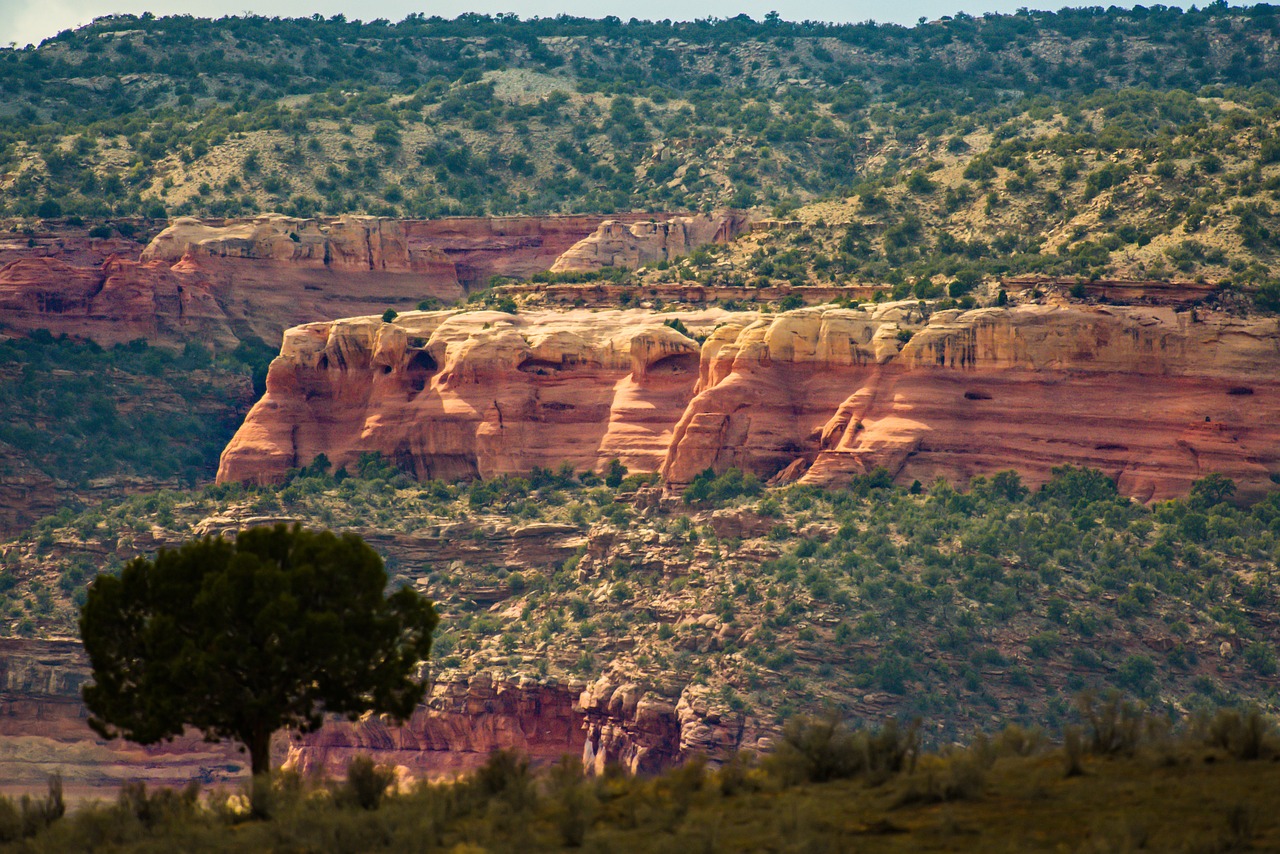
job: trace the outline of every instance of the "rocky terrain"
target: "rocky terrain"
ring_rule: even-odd
[[[1280,471],[1275,428],[1280,329],[1274,319],[1243,319],[1211,311],[1039,304],[962,311],[913,302],[805,308],[775,315],[717,311],[424,312],[314,324],[290,330],[268,375],[266,391],[222,456],[219,481],[277,482],[322,454],[337,467],[352,465],[362,453],[378,452],[420,478],[491,477],[562,465],[597,470],[617,458],[633,471],[660,472],[666,484],[688,484],[700,471],[736,468],[767,479],[830,485],[885,467],[899,483],[966,480],[1014,465],[1031,485],[1044,482],[1055,465],[1081,465],[1104,470],[1124,492],[1146,502],[1185,494],[1192,481],[1216,471],[1236,480],[1242,498],[1262,496]]]
[[[0,344],[0,372],[12,385],[0,393],[0,529],[13,529],[69,502],[96,501],[114,492],[174,485],[213,477],[219,452],[265,383],[266,367],[285,329],[300,322],[358,313],[458,302],[468,290],[483,291],[491,280],[541,275],[567,252],[587,252],[600,241],[598,217],[523,217],[414,221],[353,217],[318,220],[271,215],[243,221],[179,219],[144,242],[89,236],[83,228],[63,228],[0,244],[0,322],[9,332]],[[681,217],[680,228],[707,239],[729,240],[746,220],[739,214]],[[663,218],[634,214],[610,222],[667,222]],[[85,368],[106,374],[104,383],[86,383]],[[109,359],[88,351],[94,344],[112,349]],[[160,420],[158,428],[135,430],[138,421]],[[689,252],[688,242],[670,245],[670,252]],[[131,435],[134,448],[121,448],[121,437]],[[76,409],[96,416],[70,418]]]
[[[544,764],[566,755],[582,756],[589,739],[600,744],[600,729],[611,725],[655,728],[649,711],[637,718],[635,708],[609,710],[607,695],[602,701],[581,681],[566,683],[525,678],[495,682],[488,672],[454,681],[435,683],[425,705],[402,727],[392,727],[372,717],[354,723],[334,720],[313,736],[291,739],[281,734],[274,745],[275,764],[305,773],[341,774],[356,754],[373,754],[419,778],[442,779],[474,770],[496,749],[515,749]],[[121,740],[105,741],[95,737],[85,723],[88,713],[80,699],[80,686],[92,676],[78,642],[0,639],[0,736],[5,748],[0,753],[0,794],[29,791],[42,785],[49,774],[60,772],[73,798],[107,796],[127,780],[140,780],[152,786],[180,787],[193,779],[207,784],[237,780],[247,772],[247,759],[230,744],[208,744],[194,731],[173,741],[145,747]],[[678,738],[678,724],[658,718],[654,747],[663,747],[662,736]],[[677,754],[671,745],[665,753],[639,765],[652,770],[670,763]],[[608,752],[602,747],[588,753],[603,762]],[[596,719],[594,734],[584,724],[590,716]]]
[[[6,326],[16,331],[48,330],[110,345],[140,339],[176,347],[192,339],[230,350],[245,339],[278,342],[284,329],[297,323],[394,308],[411,308],[422,302],[453,303],[494,276],[526,277],[549,268],[566,252],[591,237],[601,221],[594,217],[563,217],[406,221],[360,217],[319,220],[267,215],[252,219],[210,223],[179,218],[144,247],[117,242],[52,238],[0,248],[0,308]],[[647,214],[621,217],[622,222],[653,218]],[[671,250],[686,254],[691,247],[682,243]],[[714,224],[706,236],[716,237]]]
[[[437,601],[443,620],[432,657],[432,698],[403,728],[372,719],[331,725],[303,742],[278,742],[278,755],[300,768],[340,769],[359,751],[431,778],[476,767],[494,746],[517,747],[544,763],[567,751],[598,771],[611,762],[644,772],[699,754],[721,759],[737,748],[768,749],[789,717],[832,707],[859,721],[921,715],[931,742],[999,720],[1055,728],[1071,718],[1069,698],[1078,690],[1114,687],[1184,713],[1242,700],[1274,708],[1278,694],[1274,609],[1275,495],[1244,511],[1226,503],[1213,478],[1196,483],[1190,498],[1144,506],[1118,494],[1105,476],[1082,469],[1060,470],[1034,495],[1011,472],[974,480],[964,494],[939,481],[920,491],[889,487],[885,475],[856,479],[847,490],[795,485],[767,492],[750,476],[697,477],[682,497],[667,496],[632,474],[610,489],[592,475],[537,470],[531,479],[502,477],[463,486],[413,480],[369,454],[344,477],[302,472],[281,487],[222,486],[141,496],[43,522],[31,535],[0,545],[0,609],[12,635],[68,636],[86,576],[195,536],[284,521],[355,531],[384,554],[395,584],[413,584]],[[65,645],[24,642],[11,657],[23,675],[8,688],[9,731],[27,737],[28,757],[84,743],[87,757],[75,774],[88,785],[107,781],[102,750],[75,723],[84,713],[67,695],[84,673]],[[152,761],[157,775],[184,761],[176,754]]]
[[[281,521],[359,533],[383,555],[395,583],[422,589],[441,609],[428,701],[401,727],[370,717],[275,745],[277,761],[302,771],[340,772],[360,753],[432,780],[477,768],[494,748],[515,748],[545,766],[566,752],[608,782],[610,765],[647,774],[698,757],[774,748],[788,719],[832,709],[859,723],[919,718],[926,744],[1016,724],[1062,731],[1078,692],[1118,689],[1171,717],[1242,703],[1280,709],[1275,561],[1280,545],[1280,107],[1273,91],[1280,30],[1274,8],[1212,6],[1185,12],[1164,7],[947,17],[913,27],[712,20],[683,24],[475,16],[373,22],[113,17],[26,49],[0,50],[0,243],[0,778],[27,789],[56,764],[82,795],[137,777],[156,783],[237,778],[244,763],[232,750],[188,739],[149,748],[93,740],[76,694],[87,673],[74,638],[88,579],[197,536]]]

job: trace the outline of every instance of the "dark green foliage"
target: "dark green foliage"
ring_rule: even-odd
[[[394,769],[374,763],[368,756],[356,756],[348,765],[345,783],[339,791],[340,800],[365,810],[377,810],[396,776]]]
[[[1115,500],[1117,494],[1115,483],[1101,472],[1094,469],[1080,468],[1068,465],[1052,468],[1053,479],[1043,486],[1037,497],[1043,501],[1055,501],[1067,506],[1081,507],[1099,501]]]
[[[607,463],[604,479],[605,486],[616,489],[622,484],[623,480],[627,474],[627,468],[616,458],[611,460]]]
[[[795,718],[787,722],[776,756],[771,759],[783,776],[793,782],[820,782],[864,776],[878,782],[901,771],[913,761],[919,749],[918,723],[903,729],[894,719],[887,720],[879,730],[851,730],[833,713],[817,719]]]
[[[1236,488],[1234,481],[1218,473],[1213,473],[1194,482],[1191,487],[1190,498],[1192,504],[1201,507],[1211,507],[1231,498],[1235,494]]]
[[[1244,709],[1221,709],[1209,720],[1196,722],[1206,743],[1221,748],[1236,758],[1243,760],[1256,760],[1280,755],[1280,740],[1276,740],[1276,723],[1254,706]]]
[[[369,710],[407,718],[426,688],[410,675],[417,663],[427,659],[437,618],[431,604],[407,588],[384,597],[387,576],[379,556],[354,534],[317,533],[281,525],[242,531],[234,543],[211,537],[128,564],[119,576],[100,575],[91,585],[79,624],[95,680],[83,690],[92,728],[106,738],[122,736],[145,745],[173,737],[191,725],[212,739],[235,738],[249,750],[255,775],[268,771],[270,734],[284,726],[308,733],[322,725],[324,712],[355,717]]]
[[[19,215],[66,213],[88,217],[162,212],[164,204],[150,190],[174,152],[185,164],[195,163],[229,139],[256,132],[275,133],[284,167],[306,164],[311,149],[302,145],[328,123],[363,127],[376,152],[312,176],[308,187],[285,187],[269,158],[245,158],[236,183],[183,202],[181,213],[239,215],[265,202],[302,212],[389,211],[418,216],[509,211],[676,209],[687,203],[756,204],[787,213],[795,198],[853,189],[864,179],[871,120],[908,146],[932,145],[963,153],[972,127],[990,127],[1001,146],[1022,145],[1029,116],[1061,103],[1068,115],[1102,103],[1106,124],[1097,135],[1112,150],[1195,121],[1211,99],[1226,97],[1251,106],[1270,96],[1275,64],[1270,7],[1181,10],[1162,6],[1149,9],[1064,9],[1059,12],[949,16],[917,26],[751,20],[748,16],[683,22],[464,14],[453,20],[414,14],[399,22],[313,18],[113,16],[2,57],[0,105],[11,120],[0,134],[0,165],[16,175],[4,206]],[[737,137],[769,148],[768,156],[731,156],[726,187],[693,168],[673,187],[678,157],[645,163],[653,139],[688,139],[693,163],[721,139]],[[554,75],[608,104],[588,108],[559,90],[532,104],[502,98],[485,73],[507,69]],[[1034,184],[1005,149],[971,163],[965,178],[986,185],[1005,175],[1009,193],[1029,193]],[[1122,188],[1129,166],[1075,167],[1095,194]],[[886,177],[927,196],[934,183],[927,166],[892,164]],[[370,186],[368,166],[388,161],[415,178],[413,187]],[[99,175],[98,140],[126,139],[130,157]],[[875,187],[862,194],[864,209],[882,211],[889,203]],[[1072,121],[1062,134],[1064,151],[1074,152],[1083,127]],[[1209,152],[1194,152],[1202,174],[1224,165]],[[1259,163],[1275,160],[1275,140],[1259,139]],[[410,127],[429,128],[432,141],[414,150]],[[66,82],[84,78],[109,82],[91,89]],[[1080,40],[1107,33],[1106,50]],[[550,129],[556,132],[539,152],[531,144]],[[1147,44],[1159,45],[1159,63],[1149,63]]]
[[[37,562],[61,570],[62,579],[9,593],[12,632],[67,631],[71,594],[83,585],[83,565],[68,562],[61,543],[80,535],[110,543],[156,524],[174,530],[232,507],[409,534],[452,520],[467,549],[504,549],[490,534],[539,518],[584,529],[607,519],[621,549],[652,525],[665,542],[645,546],[645,558],[610,561],[582,582],[577,555],[515,573],[496,555],[466,559],[465,567],[397,565],[396,575],[426,578],[435,590],[464,585],[522,602],[520,618],[499,623],[461,591],[440,653],[452,667],[494,656],[535,656],[557,675],[601,667],[600,655],[582,661],[582,651],[623,630],[638,638],[634,660],[647,676],[680,673],[708,679],[729,712],[743,704],[763,720],[779,720],[874,693],[896,714],[930,716],[944,727],[929,736],[947,739],[999,713],[1024,723],[1056,728],[1072,714],[1062,695],[1112,685],[1159,703],[1269,702],[1268,650],[1276,649],[1274,559],[1280,539],[1280,493],[1247,508],[1225,501],[1203,508],[1190,499],[1144,505],[1108,491],[1106,478],[1063,469],[1041,494],[1027,498],[1021,479],[1005,471],[957,488],[939,480],[915,494],[882,471],[852,481],[847,488],[786,487],[748,498],[731,489],[683,508],[628,501],[629,475],[612,491],[597,476],[567,467],[463,484],[417,483],[373,455],[330,477],[317,459],[282,488],[230,486],[138,497],[85,514],[61,513],[41,523],[28,539],[46,552],[0,568],[0,585],[26,585]],[[688,649],[686,641],[703,642],[703,633],[639,617],[672,596],[754,634],[718,649]],[[1235,657],[1217,655],[1223,637],[1241,638]],[[725,530],[724,517],[745,519],[752,532]],[[695,559],[689,574],[657,571]],[[52,614],[38,610],[53,596]],[[711,492],[715,474],[700,480]],[[547,655],[531,651],[546,640]]]
[[[1258,286],[1253,295],[1254,304],[1259,310],[1270,313],[1280,313],[1280,281],[1267,281]]]
[[[692,338],[693,337],[688,329],[679,318],[673,318],[663,322],[664,324],[688,338]]]
[[[24,795],[16,802],[5,796],[0,796],[0,844],[16,842],[37,835],[63,817],[66,811],[61,777],[56,774],[49,779],[47,796],[40,798]]]
[[[25,339],[0,340],[0,367],[8,377],[0,386],[0,440],[16,448],[41,471],[75,485],[112,474],[176,480],[191,484],[212,479],[220,454],[254,399],[246,378],[264,371],[275,350],[264,353],[245,344],[234,353],[216,356],[193,341],[180,352],[149,346],[142,340],[106,349],[93,344],[38,332]]]
[[[762,489],[762,484],[754,475],[732,468],[720,474],[709,468],[697,474],[684,492],[683,499],[686,504],[696,504],[704,502],[727,502],[743,496],[749,497],[759,494]]]
[[[1132,754],[1141,743],[1147,732],[1147,716],[1146,709],[1127,700],[1118,692],[1112,691],[1100,700],[1094,694],[1087,692],[1078,697],[1078,708],[1088,727],[1088,750],[1095,755],[1106,756],[1120,754]]]

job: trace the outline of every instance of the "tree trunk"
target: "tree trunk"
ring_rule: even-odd
[[[270,748],[271,730],[261,731],[255,730],[245,740],[250,753],[252,777],[250,800],[252,816],[258,819],[270,819],[272,810],[272,789],[270,777]]]
[[[245,741],[250,754],[252,775],[256,777],[270,773],[270,742],[272,733],[268,730],[252,732]]]

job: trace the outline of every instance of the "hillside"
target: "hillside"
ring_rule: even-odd
[[[291,520],[358,532],[386,554],[395,582],[417,585],[438,600],[443,618],[435,678],[445,685],[486,673],[528,685],[580,682],[602,705],[581,710],[588,720],[613,725],[609,755],[621,761],[640,761],[636,748],[647,747],[658,767],[671,756],[755,746],[793,715],[836,708],[858,720],[923,715],[932,741],[1006,720],[1057,728],[1072,718],[1070,699],[1083,688],[1119,688],[1168,710],[1192,711],[1247,700],[1274,709],[1278,702],[1274,574],[1276,494],[1244,511],[1222,502],[1224,481],[1213,477],[1197,484],[1190,499],[1145,507],[1117,495],[1111,483],[1095,471],[1065,470],[1031,496],[1012,473],[973,482],[963,494],[943,482],[909,489],[887,487],[881,474],[836,491],[799,487],[767,492],[751,477],[699,478],[682,499],[659,499],[633,477],[612,488],[593,476],[537,471],[531,479],[506,478],[463,486],[411,482],[375,458],[367,458],[353,476],[304,472],[282,487],[211,487],[199,492],[165,492],[43,521],[31,535],[3,546],[7,631],[21,635],[70,635],[85,577],[135,554],[255,520]],[[626,724],[608,701],[649,704],[652,729]]]
[[[678,24],[478,16],[358,24],[340,20],[110,18],[23,50],[0,51],[0,75],[13,82],[0,106],[13,120],[0,135],[0,183],[10,217],[229,216],[265,211],[429,217],[447,214],[591,212],[761,206],[783,212],[801,201],[858,196],[858,204],[813,215],[832,225],[853,221],[859,228],[832,236],[817,276],[871,280],[994,271],[1167,275],[1257,281],[1273,277],[1277,143],[1275,8],[1210,6],[1203,10],[1089,10],[950,18],[910,28],[885,25],[828,26],[745,19]]]
[[[1275,564],[1280,553],[1280,8],[1214,5],[1188,12],[1164,7],[949,17],[911,27],[713,20],[682,24],[470,15],[385,21],[117,16],[0,56],[0,601],[0,696],[18,762],[67,750],[76,781],[91,785],[138,764],[177,775],[193,760],[81,744],[76,613],[89,579],[141,553],[253,524],[288,522],[359,532],[385,556],[395,582],[425,590],[442,608],[430,699],[402,729],[367,717],[276,748],[298,770],[340,771],[360,751],[431,777],[475,768],[494,747],[518,746],[544,765],[566,750],[604,776],[588,800],[630,811],[630,828],[597,828],[600,847],[625,846],[684,784],[714,828],[715,798],[689,781],[614,783],[608,766],[655,773],[689,758],[776,747],[789,720],[831,709],[859,723],[922,718],[921,739],[938,747],[1013,723],[1057,732],[1082,720],[1072,701],[1082,691],[1121,690],[1167,718],[1250,704],[1280,710]],[[783,803],[777,834],[819,847],[831,826],[801,825],[831,798],[869,797],[852,831],[891,846],[938,845],[1010,804],[1030,815],[1059,797],[1083,811],[1102,807],[1040,752],[986,762],[997,796],[947,813],[848,782],[788,802],[777,787],[752,792],[723,839],[759,832],[752,810]],[[1236,792],[1188,821],[1208,851],[1276,835]],[[1200,738],[1191,757],[1117,761],[1120,779],[1197,777],[1170,799],[1219,780]],[[1163,846],[1165,828],[1111,828],[1109,819],[1056,828],[1072,847]],[[715,849],[681,814],[660,838]],[[240,773],[234,761],[199,759],[209,780]],[[468,813],[439,838],[470,843]],[[528,826],[553,840],[554,808]],[[530,804],[482,807],[508,819]]]

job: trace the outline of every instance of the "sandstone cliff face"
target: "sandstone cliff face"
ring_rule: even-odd
[[[560,216],[532,217],[517,216],[484,218],[452,217],[433,220],[405,221],[406,234],[411,244],[425,244],[439,250],[454,265],[458,279],[470,290],[486,287],[492,276],[524,278],[549,269],[559,257],[598,228],[601,221],[598,216]],[[655,218],[666,219],[666,214],[625,213],[612,216],[613,221],[630,224]]]
[[[180,217],[157,236],[141,255],[141,261],[162,260],[173,264],[187,257],[231,258],[285,263],[293,265],[352,271],[431,272],[451,266],[442,253],[428,246],[410,248],[402,221],[366,216],[342,216],[331,222],[269,214],[220,226],[206,225],[196,218]]]
[[[599,217],[459,218],[417,222],[355,216],[323,220],[266,215],[247,220],[213,221],[179,218],[144,248],[135,243],[50,235],[28,242],[0,243],[0,313],[14,330],[46,329],[111,345],[143,337],[154,344],[179,346],[193,337],[222,348],[254,336],[276,345],[287,327],[308,322],[414,306],[428,297],[451,303],[465,293],[465,286],[484,286],[493,275],[524,277],[549,268],[562,253],[599,225]],[[640,214],[629,214],[620,221],[638,221]]]
[[[596,231],[567,250],[551,267],[551,272],[589,271],[607,267],[637,268],[648,263],[664,261],[685,255],[705,244],[728,242],[746,230],[748,223],[747,215],[736,212],[722,212],[717,214],[679,217],[630,223],[615,219],[604,221]]]
[[[361,451],[380,451],[420,477],[483,477],[569,462],[578,469],[601,466],[615,456],[635,471],[660,471],[670,483],[684,483],[705,468],[739,467],[764,476],[833,484],[883,465],[901,481],[968,478],[1015,466],[1034,485],[1063,463],[1097,467],[1115,477],[1122,491],[1146,501],[1182,494],[1193,480],[1215,471],[1237,479],[1243,497],[1265,491],[1280,468],[1280,335],[1276,319],[1244,319],[1159,308],[1043,306],[934,312],[912,302],[847,309],[820,307],[767,316],[710,312],[679,315],[687,326],[710,335],[702,346],[660,324],[671,316],[641,312],[493,313],[411,313],[388,325],[370,317],[291,329],[268,378],[268,391],[223,455],[219,480],[269,481],[325,452],[336,466],[352,462]]]
[[[497,749],[516,749],[537,764],[551,763],[565,755],[589,757],[588,770],[614,761],[634,771],[661,770],[701,747],[683,738],[681,726],[700,731],[693,712],[677,712],[671,703],[654,699],[632,684],[617,690],[604,679],[591,685],[515,677],[484,671],[468,676],[435,680],[425,702],[399,727],[371,714],[355,722],[333,718],[315,733],[291,739],[278,733],[273,745],[273,762],[306,773],[317,771],[340,777],[353,757],[364,754],[422,780],[447,778],[475,770]],[[79,642],[0,639],[0,733],[8,749],[0,753],[0,792],[37,790],[54,771],[61,772],[73,797],[107,796],[126,780],[141,780],[151,785],[181,786],[193,778],[210,784],[242,777],[248,768],[244,756],[230,743],[208,744],[192,731],[170,742],[149,746],[99,739],[86,724],[88,713],[79,699],[80,688],[91,676]]]
[[[580,713],[574,707],[575,685],[563,685],[554,680],[539,682],[527,677],[508,679],[485,671],[464,679],[435,682],[426,701],[402,726],[394,726],[378,716],[368,715],[356,722],[331,720],[319,731],[291,743],[283,766],[305,772],[322,771],[331,776],[343,776],[351,759],[360,754],[371,756],[377,762],[401,767],[417,778],[440,778],[460,775],[480,767],[496,749],[514,749],[537,764],[551,763],[566,755],[580,755],[585,736]]]
[[[698,343],[662,323],[671,316],[638,311],[508,314],[497,312],[408,312],[387,323],[373,317],[306,325],[289,330],[267,377],[267,390],[223,455],[219,480],[269,482],[325,453],[336,468],[353,463],[363,451],[379,451],[422,478],[488,477],[569,463],[581,471],[617,457],[633,470],[652,471],[659,467],[671,438],[672,413],[684,409],[697,379]],[[689,329],[710,329],[723,311],[678,314]]]
[[[1246,320],[1157,309],[1047,306],[941,312],[924,319],[911,307],[890,305],[867,311],[806,309],[738,328],[723,326],[705,347],[698,393],[681,419],[662,473],[672,482],[686,481],[703,468],[736,465],[767,475],[792,464],[805,482],[828,483],[883,465],[904,482],[944,477],[955,483],[1004,468],[1017,468],[1033,485],[1048,478],[1051,467],[1067,463],[1097,467],[1115,478],[1121,491],[1147,501],[1185,493],[1192,481],[1214,471],[1235,478],[1246,496],[1268,490],[1270,473],[1280,471],[1280,388],[1274,379],[1280,348],[1276,319]],[[914,333],[902,344],[899,332]]]
[[[54,333],[92,339],[105,346],[141,338],[156,342],[177,342],[193,336],[216,345],[235,345],[232,323],[213,284],[189,269],[174,269],[159,261],[141,263],[112,257],[98,267],[77,267],[55,258],[20,259],[0,267],[0,311],[9,327],[21,330],[47,329]]]

